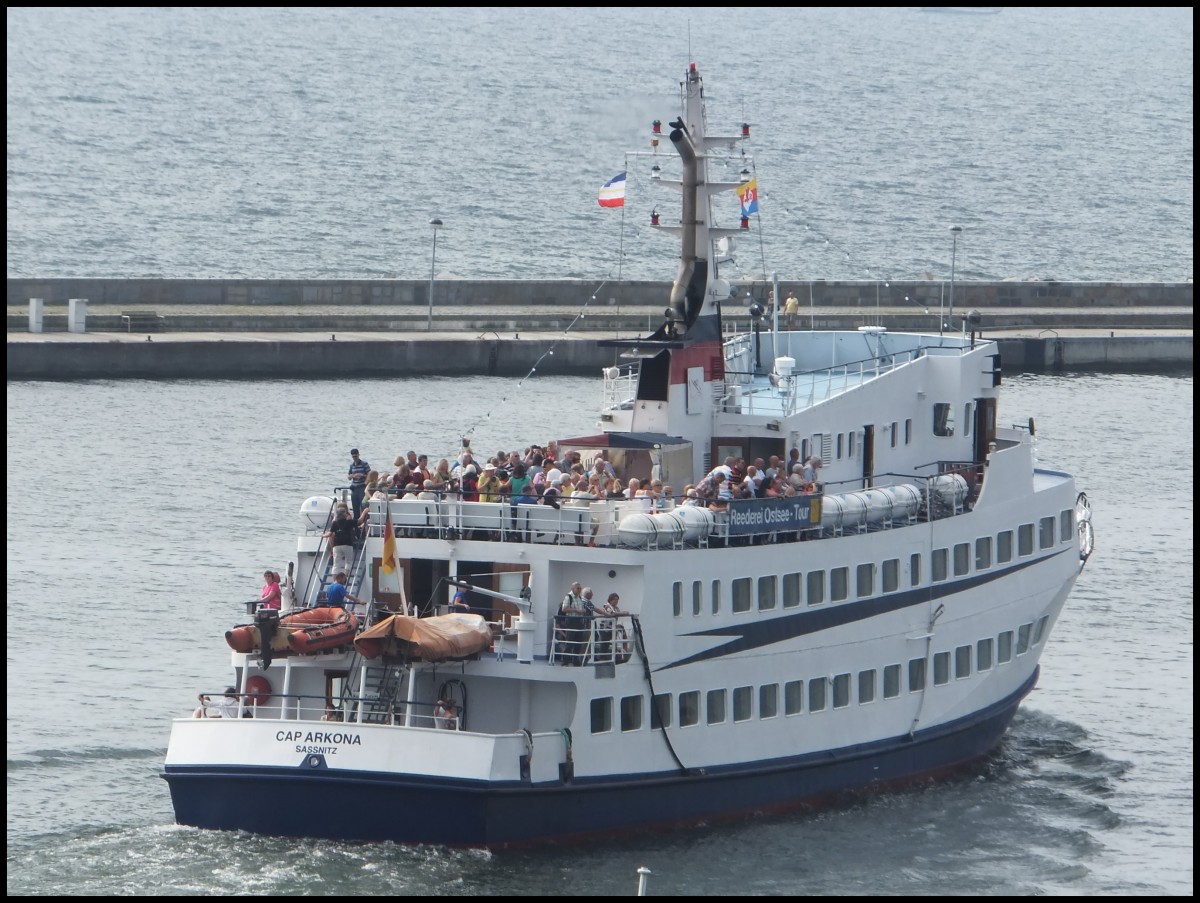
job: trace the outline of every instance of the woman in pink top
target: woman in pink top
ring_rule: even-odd
[[[280,575],[269,570],[264,572],[264,579],[266,583],[263,588],[261,596],[260,608],[279,610],[281,606],[281,590]]]

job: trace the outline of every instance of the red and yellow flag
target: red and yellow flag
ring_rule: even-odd
[[[395,533],[390,520],[390,509],[386,515],[385,536],[383,548],[383,554],[381,566],[384,573],[391,576],[396,570],[396,546]]]

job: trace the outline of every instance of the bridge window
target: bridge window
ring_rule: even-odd
[[[735,688],[733,692],[733,721],[738,722],[749,720],[753,717],[753,686],[748,686]]]
[[[726,689],[711,690],[707,694],[707,723],[711,725],[714,724],[723,723],[726,719]]]
[[[892,664],[884,667],[883,680],[883,694],[885,699],[895,698],[899,696],[900,692],[901,666],[898,664]]]
[[[612,698],[591,699],[590,709],[591,719],[591,730],[592,734],[608,732],[612,730]]]
[[[621,729],[626,732],[639,730],[642,726],[643,697],[639,695],[621,698]]]
[[[784,693],[785,715],[792,715],[799,714],[803,709],[803,681],[798,680],[785,683],[784,688]]]
[[[772,718],[777,716],[778,712],[778,684],[763,685],[759,689],[759,715],[760,719]]]
[[[680,727],[695,726],[699,720],[699,691],[687,691],[679,695],[679,723]]]

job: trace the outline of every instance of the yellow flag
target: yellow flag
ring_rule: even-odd
[[[396,570],[396,545],[395,534],[390,519],[390,509],[386,516],[385,536],[383,548],[383,557],[381,566],[384,573],[391,576]]]

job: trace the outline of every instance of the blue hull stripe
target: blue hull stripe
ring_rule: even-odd
[[[269,835],[497,848],[542,842],[573,840],[624,831],[737,818],[819,804],[854,789],[885,789],[948,773],[987,754],[999,742],[1019,704],[1037,681],[1036,671],[1018,691],[1002,701],[965,719],[900,738],[784,759],[665,775],[630,775],[534,785],[517,782],[491,783],[383,773],[353,773],[330,769],[223,766],[168,766],[163,776],[170,785],[177,823],[210,829],[240,830]]]
[[[977,575],[961,580],[937,584],[846,604],[840,603],[795,613],[791,615],[757,620],[738,625],[730,625],[684,634],[691,637],[736,636],[734,640],[655,669],[659,671],[748,651],[914,606],[945,598],[1005,578],[1028,567],[1042,563],[1070,549],[1001,570]]]

